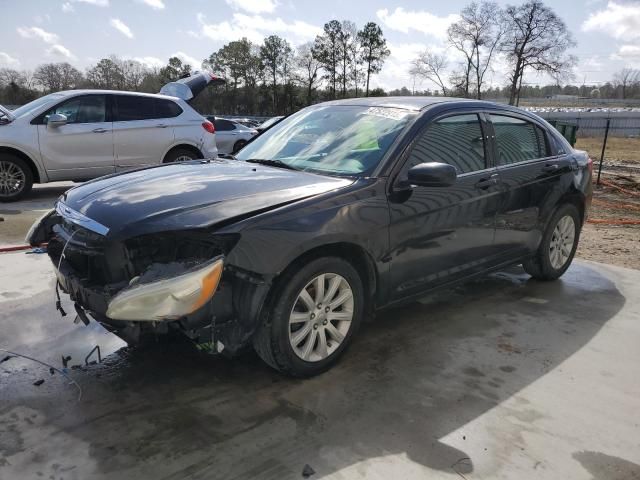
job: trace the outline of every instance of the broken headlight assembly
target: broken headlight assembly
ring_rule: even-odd
[[[116,320],[145,321],[157,321],[176,320],[192,313],[204,306],[213,296],[219,284],[223,268],[223,257],[219,256],[208,262],[178,273],[172,270],[171,265],[166,265],[156,272],[147,272],[142,277],[134,278],[129,287],[115,295],[108,305],[107,317]]]

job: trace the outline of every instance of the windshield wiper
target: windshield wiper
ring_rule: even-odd
[[[274,159],[249,159],[245,161],[251,163],[255,163],[270,166],[289,169],[292,170],[300,170],[280,160]]]

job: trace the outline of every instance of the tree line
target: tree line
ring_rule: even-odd
[[[461,11],[459,20],[450,25],[447,31],[447,51],[424,50],[412,63],[410,72],[414,77],[430,81],[445,95],[482,98],[487,73],[493,70],[498,57],[507,64],[508,95],[509,105],[517,104],[521,95],[525,72],[532,71],[548,74],[559,83],[570,78],[577,59],[566,51],[576,45],[564,21],[540,0],[532,0],[517,6],[508,5],[504,8],[491,1],[472,2]],[[449,50],[456,51],[462,60],[451,65]]]
[[[34,71],[21,71],[0,67],[0,104],[21,105],[45,93],[77,88],[92,88],[126,90],[156,93],[166,83],[203,68],[219,73],[227,79],[226,85],[209,88],[194,100],[194,108],[203,113],[242,115],[263,115],[288,114],[306,105],[330,99],[365,96],[426,94],[478,98],[507,98],[510,104],[517,104],[522,97],[542,97],[560,94],[608,98],[640,98],[640,70],[626,68],[615,74],[611,81],[599,86],[560,84],[571,79],[576,58],[566,52],[576,44],[564,22],[540,0],[531,0],[518,6],[501,7],[489,0],[469,3],[460,13],[459,19],[448,27],[445,49],[427,49],[411,62],[408,70],[415,86],[388,91],[371,87],[371,78],[380,72],[390,52],[382,30],[375,22],[366,23],[360,30],[352,21],[328,21],[314,41],[295,46],[280,36],[270,35],[259,44],[243,38],[228,43],[209,55],[200,65],[185,64],[180,58],[172,57],[163,67],[150,67],[138,61],[111,56],[82,71],[68,63],[49,63],[38,66]],[[522,80],[530,71],[551,75],[555,83],[547,86],[533,86]],[[488,85],[488,79],[499,63],[507,68],[506,82],[503,86]],[[416,91],[415,83],[426,81],[434,88]]]
[[[318,101],[355,96],[382,95],[384,91],[369,88],[372,76],[380,72],[385,60],[390,54],[381,28],[372,21],[359,30],[353,22],[333,20],[325,24],[322,33],[312,42],[293,47],[286,39],[276,35],[268,36],[260,45],[243,38],[230,42],[214,52],[198,66],[187,65],[179,58],[173,56],[163,68],[153,68],[135,60],[122,59],[114,55],[100,60],[83,72],[66,62],[41,64],[32,72],[0,68],[0,103],[13,105],[25,103],[43,94],[67,89],[90,88],[124,90],[157,93],[163,85],[203,68],[218,73],[228,80],[224,86],[209,88],[195,99],[193,106],[203,113],[268,115],[287,114]]]

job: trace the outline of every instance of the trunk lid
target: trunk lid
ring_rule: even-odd
[[[192,74],[176,81],[165,84],[158,93],[170,96],[177,97],[188,102],[192,100],[199,94],[209,85],[220,85],[226,83],[225,79],[212,73],[205,71],[201,72],[197,71]]]

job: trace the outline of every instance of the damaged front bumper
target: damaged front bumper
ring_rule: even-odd
[[[129,343],[135,343],[148,334],[164,334],[175,330],[183,333],[202,349],[215,353],[222,351],[233,354],[248,343],[258,324],[261,309],[270,286],[270,281],[260,276],[224,264],[224,255],[234,246],[236,239],[201,231],[164,232],[152,236],[112,242],[108,237],[87,226],[82,217],[74,216],[58,205],[57,209],[44,217],[34,226],[28,240],[32,245],[48,242],[48,252],[54,266],[60,288],[74,301],[79,316],[84,320],[89,316]]]

